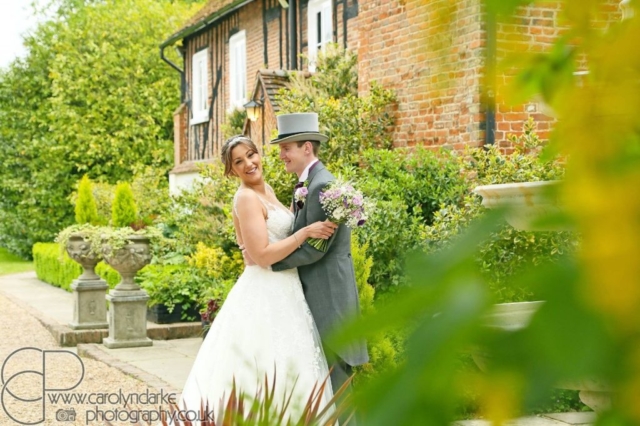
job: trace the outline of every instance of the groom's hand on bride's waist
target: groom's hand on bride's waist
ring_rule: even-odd
[[[240,245],[239,247],[242,253],[243,258],[244,260],[245,266],[250,266],[257,265],[249,255],[244,245]]]

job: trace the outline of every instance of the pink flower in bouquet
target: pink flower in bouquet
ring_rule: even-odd
[[[324,191],[320,192],[319,200],[329,220],[337,224],[344,224],[352,229],[364,225],[373,208],[373,203],[363,195],[360,191],[355,189],[351,184],[338,180],[336,180],[328,184]],[[315,238],[309,238],[307,242],[320,251],[327,252],[329,241]]]

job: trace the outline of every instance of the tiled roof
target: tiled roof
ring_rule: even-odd
[[[177,31],[178,33],[183,30],[195,24],[199,23],[210,15],[216,12],[226,6],[234,2],[234,0],[210,0],[193,16]]]
[[[273,108],[274,112],[278,112],[280,108],[276,101],[275,96],[280,89],[284,88],[289,81],[289,73],[284,70],[273,70],[261,69],[259,72],[259,78],[261,81],[268,98]]]
[[[275,96],[278,92],[280,90],[285,87],[289,81],[289,71],[283,70],[278,70],[260,69],[258,72],[258,77],[261,82],[263,87],[275,113],[277,113],[280,109]],[[309,77],[311,73],[303,72],[304,77]]]
[[[163,46],[170,45],[180,40],[198,30],[206,24],[209,23],[235,9],[255,0],[210,0],[177,31],[161,44]]]

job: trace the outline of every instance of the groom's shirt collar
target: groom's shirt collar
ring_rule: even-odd
[[[303,182],[307,180],[311,169],[320,161],[317,159],[307,165],[307,166],[299,178],[299,182]]]

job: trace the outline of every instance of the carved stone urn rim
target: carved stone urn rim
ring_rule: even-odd
[[[78,231],[70,234],[65,244],[65,249],[71,258],[75,260],[75,259],[69,252],[68,246],[69,242],[73,239],[80,239],[89,244],[93,245],[91,240],[85,238],[85,233],[82,231]],[[93,255],[91,256],[81,256],[88,260],[96,260],[96,265],[102,258],[102,254],[98,251],[93,250],[89,252]]]
[[[482,205],[486,208],[508,208],[505,214],[506,221],[517,230],[532,231],[564,231],[563,225],[556,227],[548,225],[539,225],[538,220],[543,217],[560,213],[562,209],[557,196],[551,189],[559,186],[562,181],[556,180],[549,181],[537,181],[484,185],[474,188],[473,192],[482,197]]]
[[[138,235],[132,234],[123,237],[121,234],[119,237],[125,240],[124,245],[113,249],[113,241],[103,235],[102,253],[105,261],[108,264],[120,274],[121,280],[114,289],[116,291],[139,291],[140,287],[134,282],[134,278],[138,271],[150,263],[152,257],[150,248],[151,244],[151,237],[144,235]]]
[[[483,197],[482,205],[486,207],[508,206],[511,205],[531,206],[540,203],[548,204],[554,201],[543,197],[547,188],[555,187],[562,183],[559,179],[549,181],[536,181],[481,185],[473,189],[473,192]]]

